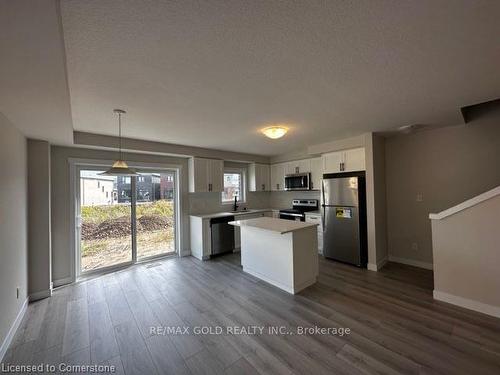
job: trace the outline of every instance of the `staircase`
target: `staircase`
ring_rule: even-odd
[[[450,303],[500,318],[500,186],[439,213],[429,215],[432,227],[433,260],[434,266],[434,299]]]

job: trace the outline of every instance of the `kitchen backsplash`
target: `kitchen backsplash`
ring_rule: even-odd
[[[296,191],[294,192],[246,192],[247,201],[239,207],[256,208],[275,208],[279,209],[292,207],[292,199],[320,199],[320,191]],[[201,214],[227,211],[232,209],[231,205],[221,204],[221,197],[220,193],[189,193],[189,214]]]
[[[190,214],[202,214],[232,210],[232,204],[221,204],[221,193],[189,193],[189,210]],[[240,207],[259,208],[266,208],[270,207],[270,192],[246,192],[246,202],[240,205]]]

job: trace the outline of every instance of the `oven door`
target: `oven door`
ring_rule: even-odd
[[[291,191],[296,190],[310,190],[310,174],[308,173],[303,173],[299,174],[295,174],[287,175],[285,177],[285,190]]]
[[[279,214],[280,219],[290,220],[297,221],[305,221],[305,216],[304,214],[292,213],[284,212],[280,212],[280,216]]]

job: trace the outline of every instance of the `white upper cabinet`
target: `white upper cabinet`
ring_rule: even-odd
[[[211,189],[210,191],[215,192],[222,192],[224,189],[224,160],[210,160],[209,166],[210,170],[209,177],[209,182]]]
[[[329,153],[322,156],[324,173],[336,173],[357,171],[361,171],[365,170],[365,152],[364,148],[357,148],[353,149]]]
[[[270,180],[270,165],[254,163],[249,165],[249,191],[255,192],[256,191],[270,191],[271,187]]]
[[[355,148],[357,149],[352,149],[344,151],[344,164],[345,162],[344,171],[346,172],[359,171],[363,171],[366,169],[365,162],[365,148]]]
[[[271,174],[271,191],[284,191],[284,181],[286,175],[300,173],[311,173],[311,190],[320,190],[323,171],[322,157],[314,158],[306,159],[282,163],[272,164],[270,168]]]
[[[306,173],[311,172],[311,164],[310,159],[302,159],[304,160],[299,160],[286,163],[286,169],[285,174],[289,174]]]
[[[189,159],[189,192],[223,192],[223,168],[224,164],[223,160],[208,159],[195,157]]]
[[[271,190],[274,191],[283,191],[284,189],[284,181],[285,177],[286,163],[280,163],[278,164],[272,164],[270,168],[271,180]]]
[[[341,169],[343,161],[343,152],[333,152],[331,153],[325,154],[322,156],[324,173],[337,173],[341,172]]]
[[[314,190],[321,190],[321,183],[323,175],[323,164],[321,156],[316,158],[310,159],[310,163],[311,183],[311,189]]]

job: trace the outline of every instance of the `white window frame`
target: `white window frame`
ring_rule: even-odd
[[[183,221],[182,212],[182,208],[183,203],[182,196],[183,187],[181,179],[183,172],[182,165],[176,164],[145,163],[141,162],[128,162],[129,166],[135,169],[139,172],[156,172],[164,170],[175,172],[174,183],[175,181],[175,208],[174,212],[175,228],[174,238],[176,250],[174,254],[161,254],[146,258],[116,265],[108,267],[103,267],[94,271],[81,272],[80,259],[81,261],[79,234],[77,228],[79,219],[78,215],[80,204],[79,200],[80,194],[80,176],[79,169],[97,169],[108,168],[114,162],[112,160],[68,158],[68,162],[70,167],[70,203],[70,236],[71,262],[70,277],[63,279],[57,281],[57,286],[75,282],[79,279],[86,276],[91,275],[103,274],[124,268],[132,265],[150,261],[153,259],[176,256],[180,258],[184,244],[182,240],[184,229],[181,223]]]
[[[223,176],[227,173],[236,173],[240,174],[241,178],[241,185],[240,189],[241,195],[239,201],[238,199],[238,204],[242,204],[246,203],[246,170],[242,168],[224,168],[223,171]],[[234,203],[234,200],[226,201],[223,198],[223,194],[224,194],[222,191],[221,196],[221,204],[226,205],[230,205]],[[223,179],[223,189],[225,181],[223,177]]]

